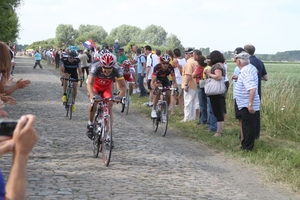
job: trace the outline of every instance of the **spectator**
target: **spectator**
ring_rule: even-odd
[[[195,120],[196,114],[196,105],[197,101],[196,86],[196,81],[192,78],[192,74],[194,71],[196,67],[197,63],[194,59],[193,56],[193,49],[189,48],[185,52],[186,63],[183,69],[182,75],[183,79],[182,82],[182,86],[181,86],[184,91],[184,119],[180,122],[192,121],[190,120]]]
[[[235,61],[237,65],[240,69],[240,73],[238,77],[234,92],[238,108],[241,113],[242,122],[242,126],[244,138],[242,141],[242,148],[245,150],[252,150],[254,146],[255,138],[257,134],[257,119],[259,116],[260,105],[260,101],[258,93],[258,82],[257,69],[253,65],[249,65],[250,61],[249,60],[249,53],[243,52],[235,56]]]
[[[145,56],[141,54],[141,50],[139,47],[136,52],[137,52],[137,65],[138,79],[138,83],[140,90],[140,97],[142,97],[147,96],[147,92],[144,86],[144,80],[146,73],[146,60]]]
[[[209,96],[212,108],[214,115],[217,119],[217,131],[214,135],[215,137],[219,137],[223,135],[224,118],[225,108],[225,99],[224,94],[222,95],[213,95]],[[212,69],[211,67],[211,69],[207,71],[207,75],[211,78],[216,79],[214,80],[219,80],[223,77],[225,77],[225,69],[223,63],[224,65],[225,59],[223,55],[222,55],[220,51],[214,51],[210,53]]]
[[[88,76],[89,71],[88,73],[89,68],[88,63],[88,59],[89,59],[86,53],[87,51],[88,50],[84,50],[84,53],[81,49],[78,57],[80,59],[81,63],[83,78],[84,79],[86,78],[84,78],[85,76],[84,75],[86,71],[86,76]]]
[[[207,97],[204,91],[204,83],[203,85],[204,77],[203,79],[204,68],[207,66],[206,59],[204,56],[200,55],[197,60],[196,60],[198,64],[196,67],[195,71],[194,71],[192,76],[196,79],[197,85],[198,98],[200,107],[200,114],[199,119],[197,124],[199,125],[202,124],[207,124]]]
[[[268,79],[267,71],[266,70],[263,62],[257,58],[254,54],[255,52],[255,48],[253,45],[249,44],[244,46],[245,51],[250,55],[250,63],[255,66],[258,71],[258,93],[260,100],[261,98],[261,80],[267,81]],[[260,113],[259,111],[257,122],[258,123],[256,135],[256,139],[258,139],[260,136]]]
[[[179,94],[177,98],[178,98],[179,115],[182,115],[183,113],[183,91],[181,87],[182,83],[182,70],[186,63],[186,59],[181,57],[181,53],[180,49],[177,48],[173,50],[174,55],[174,59],[172,65],[174,68],[177,85],[179,85],[178,90],[179,88]],[[174,113],[175,113],[175,105],[173,106],[172,104],[171,114]],[[172,102],[175,104],[176,101]],[[175,96],[172,98],[176,98]]]
[[[0,171],[0,199],[25,199],[26,183],[26,170],[30,152],[32,150],[38,139],[36,132],[34,128],[35,116],[31,115],[25,115],[20,118],[16,127],[13,134],[13,138],[9,137],[5,137],[1,136],[0,139],[0,155],[10,152],[14,153],[13,154],[13,160],[11,169],[8,180],[6,186],[5,184],[4,177]]]
[[[195,107],[196,109],[196,117],[200,118],[198,117],[200,117],[200,107],[198,93],[197,91],[196,94],[197,98]],[[193,51],[193,57],[197,64],[199,63],[197,62],[199,58],[199,56],[202,56],[202,52],[199,50],[197,49]],[[198,80],[199,82],[199,79]]]
[[[49,48],[46,52],[47,64],[50,65],[51,63],[51,56],[52,54]]]
[[[158,63],[158,57],[157,55],[152,53],[152,49],[151,46],[148,45],[144,47],[145,51],[145,55],[147,56],[146,63],[146,71],[147,83],[150,94],[149,92],[149,101],[148,106],[151,107],[152,107],[153,103],[153,89],[155,88],[151,88],[151,81],[152,77],[153,69]]]
[[[235,118],[238,119],[239,123],[240,130],[239,134],[240,142],[240,146],[241,148],[241,143],[244,139],[244,137],[242,127],[242,122],[241,113],[238,108],[236,102],[235,95],[235,91],[234,93],[236,83],[238,79],[238,76],[240,72],[240,69],[237,65],[234,70],[234,74],[233,75],[231,78],[233,81],[233,92],[234,104]],[[237,47],[234,52],[234,57],[236,56],[240,53],[246,51],[241,47]]]
[[[211,98],[207,97],[207,124],[208,130],[206,131],[213,132],[217,131],[217,120],[212,110],[210,99]],[[206,80],[208,77],[207,73],[211,68],[210,55],[208,55],[206,59],[207,65],[208,66],[204,68],[203,75],[204,80]]]
[[[121,65],[122,65],[125,60],[128,60],[128,57],[125,55],[124,48],[119,48],[119,57],[117,57],[118,64]]]
[[[116,55],[118,59],[119,56],[119,51],[121,47],[120,46],[118,39],[116,39],[113,47],[115,55]]]
[[[41,59],[41,55],[37,49],[34,55],[35,63],[35,65],[33,67],[34,70],[38,64],[41,70],[42,69],[43,69],[42,65],[40,64],[42,57]]]
[[[61,51],[62,50],[57,50],[55,53],[55,67],[56,69],[59,68],[60,59],[61,55],[60,57]]]

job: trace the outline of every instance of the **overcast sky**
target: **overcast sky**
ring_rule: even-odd
[[[56,29],[59,24],[72,24],[76,30],[80,24],[101,25],[109,34],[112,29],[124,24],[136,26],[143,29],[152,24],[162,26],[168,34],[175,34],[180,40],[184,47],[189,47],[202,48],[210,47],[210,50],[221,49],[225,51],[233,51],[236,47],[251,43],[256,47],[256,53],[261,54],[272,54],[283,51],[300,49],[300,0],[247,0],[191,0],[187,1],[181,0],[151,0],[147,1],[129,0],[23,0],[23,3],[18,10],[21,28],[18,44],[30,44],[33,42],[54,38]]]

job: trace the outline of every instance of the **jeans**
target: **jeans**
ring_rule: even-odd
[[[138,83],[140,90],[140,96],[147,96],[147,92],[144,86],[144,80],[145,72],[143,77],[142,78],[141,73],[138,73]]]
[[[200,110],[199,123],[204,124],[206,124],[208,122],[207,118],[208,114],[207,103],[207,97],[204,91],[204,88],[200,88],[198,84],[197,86],[198,98],[199,100]]]
[[[209,120],[210,124],[209,125],[209,129],[212,131],[217,131],[217,120],[213,113],[212,107],[211,106],[210,99],[211,98],[207,97],[207,102],[209,113]]]

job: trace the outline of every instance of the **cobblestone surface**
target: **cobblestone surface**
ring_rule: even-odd
[[[174,135],[170,130],[164,139],[157,133],[152,132],[151,121],[142,117],[137,113],[131,112],[127,118],[115,108],[114,138],[116,146],[113,150],[110,166],[105,167],[101,159],[93,158],[91,141],[85,136],[87,117],[87,99],[85,87],[80,88],[76,102],[77,110],[71,121],[65,117],[65,111],[61,102],[62,88],[60,84],[58,71],[47,65],[44,69],[32,69],[33,59],[19,57],[15,59],[17,63],[14,79],[22,78],[32,80],[28,88],[17,91],[13,95],[18,101],[17,106],[6,106],[5,110],[7,110],[11,119],[18,119],[21,115],[30,113],[37,116],[36,128],[39,136],[39,140],[30,157],[28,165],[28,179],[26,199],[36,200],[73,199],[155,199],[234,199],[238,200],[247,199],[299,199],[299,197],[276,186],[267,186],[261,181],[259,171],[244,166],[230,159],[217,154],[200,144],[192,142]],[[6,155],[1,158],[1,168],[7,178],[11,161],[11,155]]]

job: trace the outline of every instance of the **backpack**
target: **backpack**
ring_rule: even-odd
[[[140,63],[143,63],[141,61],[141,57],[144,57],[145,58],[145,62],[147,62],[147,57],[143,54],[141,54],[138,58]]]

